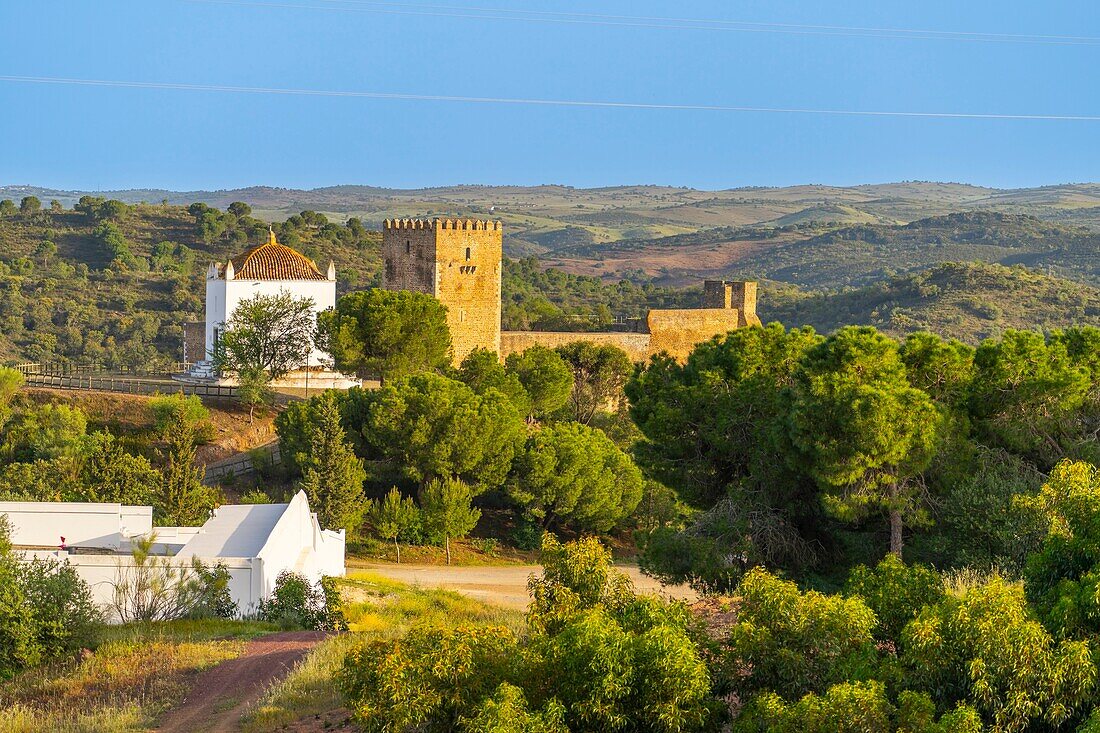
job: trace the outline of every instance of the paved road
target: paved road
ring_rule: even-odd
[[[349,569],[349,573],[359,569],[368,570],[391,579],[424,587],[450,589],[483,601],[520,609],[525,608],[529,601],[526,585],[529,575],[541,573],[541,566],[535,565],[505,566],[435,566],[382,563],[369,563]],[[640,592],[661,594],[669,597],[692,601],[699,596],[687,586],[667,586],[643,574],[633,565],[622,565],[617,568],[628,575]]]

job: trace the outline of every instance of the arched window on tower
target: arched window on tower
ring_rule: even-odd
[[[406,254],[411,254],[411,242],[410,240],[406,240]]]
[[[465,248],[465,259],[467,262],[471,260],[471,256],[472,252],[470,247]]]

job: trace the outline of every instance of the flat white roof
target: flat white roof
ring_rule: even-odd
[[[287,509],[288,504],[260,504],[256,505],[227,505],[217,508],[214,516],[203,525],[201,532],[187,542],[179,552],[179,556],[246,558],[256,557],[264,546],[277,523]]]

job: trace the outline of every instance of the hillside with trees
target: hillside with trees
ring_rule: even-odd
[[[848,323],[872,324],[896,335],[923,328],[970,341],[1011,328],[1052,328],[1095,320],[1100,235],[1022,215],[978,213],[943,216],[902,225],[866,225],[826,228],[814,224],[774,228],[721,228],[654,240],[626,240],[561,247],[548,259],[506,259],[503,276],[503,326],[510,330],[602,330],[643,317],[649,308],[696,307],[700,301],[699,277],[766,276],[760,306],[762,317],[828,331]],[[202,320],[206,268],[265,240],[269,224],[255,217],[249,205],[233,201],[224,212],[202,204],[131,204],[85,195],[69,211],[58,200],[45,204],[32,197],[0,204],[0,357],[10,362],[70,360],[146,368],[173,363],[182,357],[182,323]],[[339,224],[310,209],[271,225],[280,239],[323,265],[330,259],[336,261],[340,294],[380,283],[380,234],[353,217]],[[969,264],[946,266],[943,262],[1012,263],[1011,269]]]

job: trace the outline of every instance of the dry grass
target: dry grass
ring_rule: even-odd
[[[69,660],[33,669],[5,683],[0,690],[0,733],[32,733],[52,731],[141,731],[146,729],[156,715],[182,696],[186,688],[186,676],[241,655],[246,639],[272,630],[268,624],[213,620],[128,625],[110,628],[102,645],[79,660]]]

